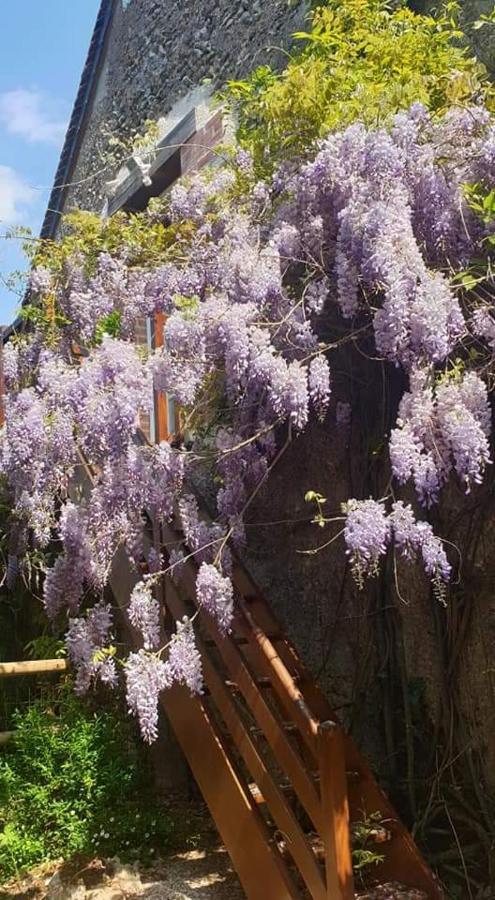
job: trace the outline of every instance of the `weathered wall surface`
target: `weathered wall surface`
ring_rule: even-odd
[[[382,434],[387,434],[396,418],[398,398],[404,386],[400,372],[346,354],[332,362],[335,376],[331,407],[325,423],[313,425],[287,448],[252,511],[248,530],[248,562],[283,625],[338,712],[370,757],[385,783],[408,785],[410,809],[414,809],[413,794],[420,796],[424,785],[437,776],[450,778],[459,765],[473,791],[487,797],[495,788],[495,668],[492,661],[495,642],[495,602],[493,591],[495,568],[495,503],[493,499],[493,472],[487,471],[486,483],[468,495],[453,481],[430,517],[435,531],[451,542],[449,553],[456,572],[445,607],[439,603],[420,567],[389,560],[379,575],[359,591],[350,573],[339,521],[320,528],[308,521],[313,513],[303,498],[308,489],[326,496],[325,514],[338,517],[341,503],[350,498],[382,497],[390,491],[388,455]],[[350,401],[353,411],[349,427],[337,426],[335,414],[337,401]],[[415,504],[414,492],[401,492],[402,499]],[[476,809],[484,801],[478,797],[470,801]],[[315,555],[303,552],[326,545]]]
[[[464,2],[461,0],[460,7],[461,5],[463,23],[470,36],[470,42],[479,59],[484,63],[492,74],[495,72],[495,25],[486,25],[478,30],[472,30],[470,26],[483,15],[487,15],[491,13],[493,9],[493,4],[492,0],[468,0]]]
[[[210,81],[212,90],[220,89],[227,80],[244,76],[254,67],[268,61],[274,65],[283,64],[282,48],[288,47],[292,33],[303,25],[307,3],[302,0],[289,4],[284,0],[129,0],[123,8],[121,0],[116,0],[116,7],[109,37],[106,58],[76,166],[71,181],[78,184],[68,192],[65,207],[76,206],[100,211],[103,203],[102,184],[114,174],[106,161],[109,135],[125,138],[143,126],[147,119],[155,120],[167,114],[176,103],[206,79]]]
[[[393,775],[400,756],[405,753],[408,727],[415,731],[416,754],[423,740],[432,740],[428,750],[447,760],[459,753],[467,764],[474,754],[485,784],[495,790],[495,668],[492,661],[495,642],[495,600],[493,594],[495,570],[495,513],[490,484],[475,498],[457,497],[462,504],[461,521],[450,527],[460,507],[445,509],[435,529],[454,543],[450,558],[462,555],[461,581],[450,590],[446,608],[439,604],[422,572],[413,565],[400,564],[395,575],[392,562],[360,592],[354,584],[345,555],[342,536],[313,556],[300,552],[323,545],[342,528],[338,523],[320,529],[308,522],[308,505],[303,501],[306,490],[317,490],[327,497],[328,515],[338,514],[340,503],[353,496],[363,498],[372,494],[358,474],[353,479],[346,442],[335,431],[335,422],[330,419],[326,427],[316,425],[294,442],[274,472],[248,526],[249,546],[247,560],[283,625],[309,667],[318,678],[332,704],[385,777]],[[369,464],[371,455],[357,449],[358,434],[352,439],[355,472]],[[419,759],[415,777],[421,778],[424,760]],[[449,748],[444,743],[449,732],[456,743]]]

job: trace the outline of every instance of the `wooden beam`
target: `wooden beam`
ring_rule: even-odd
[[[328,900],[354,900],[353,878],[349,823],[349,808],[347,794],[344,741],[341,728],[332,721],[320,723],[318,736],[321,795],[323,818],[322,838],[325,852],[325,863]]]
[[[241,635],[250,641],[252,648],[257,651],[257,663],[271,683],[282,704],[286,709],[290,719],[295,722],[311,753],[316,757],[317,748],[318,720],[313,716],[298,685],[296,678],[289,671],[277,649],[271,642],[263,628],[259,626],[250,613],[248,603],[243,599],[239,598],[237,602],[237,612],[235,623]]]
[[[168,409],[166,396],[162,392],[154,391],[155,417],[155,435],[157,443],[171,438],[170,424],[168,420]],[[153,343],[155,349],[163,346],[163,329],[165,324],[166,318],[163,313],[156,313],[154,318]],[[174,423],[172,423],[172,429],[174,429]]]
[[[32,675],[36,674],[67,671],[69,666],[67,659],[52,659],[48,660],[36,660],[9,662],[0,663],[0,677],[7,677],[21,675]]]

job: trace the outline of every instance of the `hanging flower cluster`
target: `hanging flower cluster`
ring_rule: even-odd
[[[228,632],[235,606],[228,543],[244,541],[243,517],[277,458],[277,435],[283,427],[288,436],[302,432],[312,417],[330,422],[332,352],[338,341],[323,343],[321,322],[339,319],[338,336],[361,331],[374,337],[375,355],[406,372],[409,382],[390,441],[391,468],[398,484],[413,480],[421,504],[430,507],[453,472],[466,491],[481,480],[490,459],[491,416],[485,382],[469,363],[453,377],[446,376],[451,358],[474,334],[489,355],[494,343],[493,311],[487,302],[470,312],[449,276],[482,249],[487,228],[465,202],[464,183],[492,184],[495,177],[495,128],[484,108],[456,109],[433,121],[419,104],[397,116],[390,132],[355,125],[322,141],[312,161],[280,167],[270,183],[256,182],[246,153],[237,162],[249,190],[240,197],[234,167],[174,188],[163,210],[150,210],[149,223],[178,230],[176,243],[165,243],[155,262],[138,253],[131,240],[86,260],[80,248],[61,268],[37,267],[29,285],[37,304],[56,309],[57,332],[36,324],[29,340],[8,346],[4,367],[9,389],[0,465],[12,492],[14,515],[26,539],[43,549],[58,541],[62,548],[45,577],[44,600],[49,617],[67,622],[69,651],[82,689],[97,678],[114,681],[114,657],[98,651],[111,640],[110,612],[101,600],[117,550],[123,549],[137,568],[147,556],[152,579],[138,583],[130,598],[129,619],[142,636],[143,648],[126,660],[127,700],[148,741],[156,737],[158,693],[175,681],[201,690],[201,667],[190,620],[180,622],[165,655],[160,650],[159,606],[151,591],[163,563],[143,545],[144,516],[158,525],[178,510],[185,546],[174,550],[169,561],[178,577],[184,556],[192,555],[198,566],[197,603]],[[373,499],[348,501],[344,538],[357,580],[374,573],[390,545],[406,559],[419,558],[434,584],[448,581],[451,571],[442,545],[427,522],[415,520],[411,507],[396,501],[391,508]],[[149,409],[154,390],[165,392],[181,406],[197,435],[191,451],[164,443],[150,447],[140,436],[140,415]],[[204,463],[217,490],[217,521],[202,520],[188,477]],[[144,353],[132,343],[137,319],[165,313],[163,345]],[[336,419],[349,424],[352,410],[338,401]],[[80,490],[82,468],[93,478],[92,491]]]
[[[408,561],[419,557],[423,564],[425,571],[430,577],[439,599],[443,599],[445,592],[445,585],[450,578],[451,570],[442,542],[434,533],[429,522],[416,520],[411,506],[399,501],[393,503],[388,515],[383,502],[369,499],[362,501],[352,500],[345,504],[346,522],[344,533],[347,551],[356,581],[362,587],[365,577],[377,574],[380,561],[392,542],[402,557]]]
[[[412,478],[420,502],[427,507],[438,501],[439,491],[452,472],[456,472],[468,493],[473,484],[481,482],[486,467],[490,462],[491,413],[486,386],[476,372],[469,372],[461,377],[444,379],[433,388],[428,373],[417,369],[411,376],[410,391],[405,393],[401,401],[397,426],[391,434],[389,449],[393,473],[401,485]]]

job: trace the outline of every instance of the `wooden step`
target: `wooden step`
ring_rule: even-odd
[[[429,896],[424,891],[409,887],[396,881],[376,885],[373,887],[356,893],[356,900],[429,900]]]
[[[319,862],[325,862],[325,851],[323,842],[319,835],[308,834],[306,838],[312,849],[314,854]],[[274,834],[274,840],[283,858],[288,859],[291,857],[290,848],[290,844],[284,835],[279,832]]]
[[[377,822],[366,826],[366,833],[363,840],[360,833],[363,829],[363,821],[350,822],[350,828],[351,840],[354,844],[361,840],[363,844],[373,844],[373,845],[386,843],[392,840],[393,834],[392,828],[394,823],[388,822]],[[266,803],[265,799],[260,789],[255,783],[251,782],[248,786],[251,794],[257,805],[262,806]],[[323,854],[323,844],[320,837],[317,834],[307,835],[314,851],[317,856]],[[294,793],[292,785],[286,781],[282,781],[278,783],[279,789],[286,794]]]
[[[366,832],[362,839],[360,832],[363,831],[363,822],[351,822],[350,826],[351,842],[356,843],[360,841],[364,847],[369,844],[382,844],[391,841],[393,837],[393,832],[391,827],[394,823],[386,822],[378,822],[366,826]]]
[[[280,723],[280,727],[288,734],[298,734],[299,730],[296,724],[292,722],[285,721]],[[267,738],[263,730],[255,726],[249,728],[251,734],[255,737]]]
[[[271,679],[267,677],[260,676],[255,678],[255,682],[258,687],[264,690],[268,689],[272,689],[273,685]],[[237,693],[242,693],[241,689],[238,684],[234,681],[226,679],[225,684],[228,688]],[[294,681],[296,684],[300,684],[302,680],[299,675],[294,676]]]
[[[266,802],[258,786],[255,782],[250,782],[248,786],[253,798],[258,805],[264,805]],[[277,779],[278,788],[284,793],[289,796],[293,795],[297,796],[292,783],[286,779]],[[360,778],[360,774],[356,772],[351,771],[346,773],[346,777],[349,782],[354,782]],[[320,773],[317,771],[309,772],[310,776],[315,783],[318,784],[320,780]]]
[[[325,846],[320,836],[316,834],[307,834],[306,838],[312,849],[317,859],[322,863],[325,861]],[[383,844],[392,839],[391,833],[384,828],[381,832],[378,828],[375,835],[370,835],[369,844]],[[280,851],[284,857],[290,857],[290,846],[285,837],[279,832],[275,834],[275,840]]]
[[[237,646],[245,646],[250,644],[252,642],[247,637],[239,635],[231,635],[231,638]],[[276,642],[285,640],[284,635],[280,632],[276,632],[265,635],[272,642]],[[215,648],[217,645],[215,641],[209,638],[205,638],[203,642],[206,648]]]

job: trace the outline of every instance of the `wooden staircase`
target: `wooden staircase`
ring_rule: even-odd
[[[375,831],[383,861],[372,867],[371,884],[395,881],[424,893],[383,894],[388,897],[424,897],[439,900],[444,896],[410,836],[371,773],[367,763],[338,722],[327,701],[283,633],[248,573],[237,563],[233,575],[237,601],[232,633],[224,636],[210,617],[195,607],[195,564],[191,559],[182,566],[179,586],[166,576],[161,587],[166,629],[183,616],[197,613],[198,646],[203,660],[205,691],[201,697],[193,697],[187,689],[176,686],[163,694],[161,701],[233,863],[249,900],[345,900],[360,896],[363,885],[354,885],[350,839],[354,824],[372,815],[381,822]],[[129,596],[133,577],[128,568],[123,584],[123,567],[119,564],[113,589],[117,599]],[[167,525],[160,536],[162,552],[184,540],[179,529]]]

